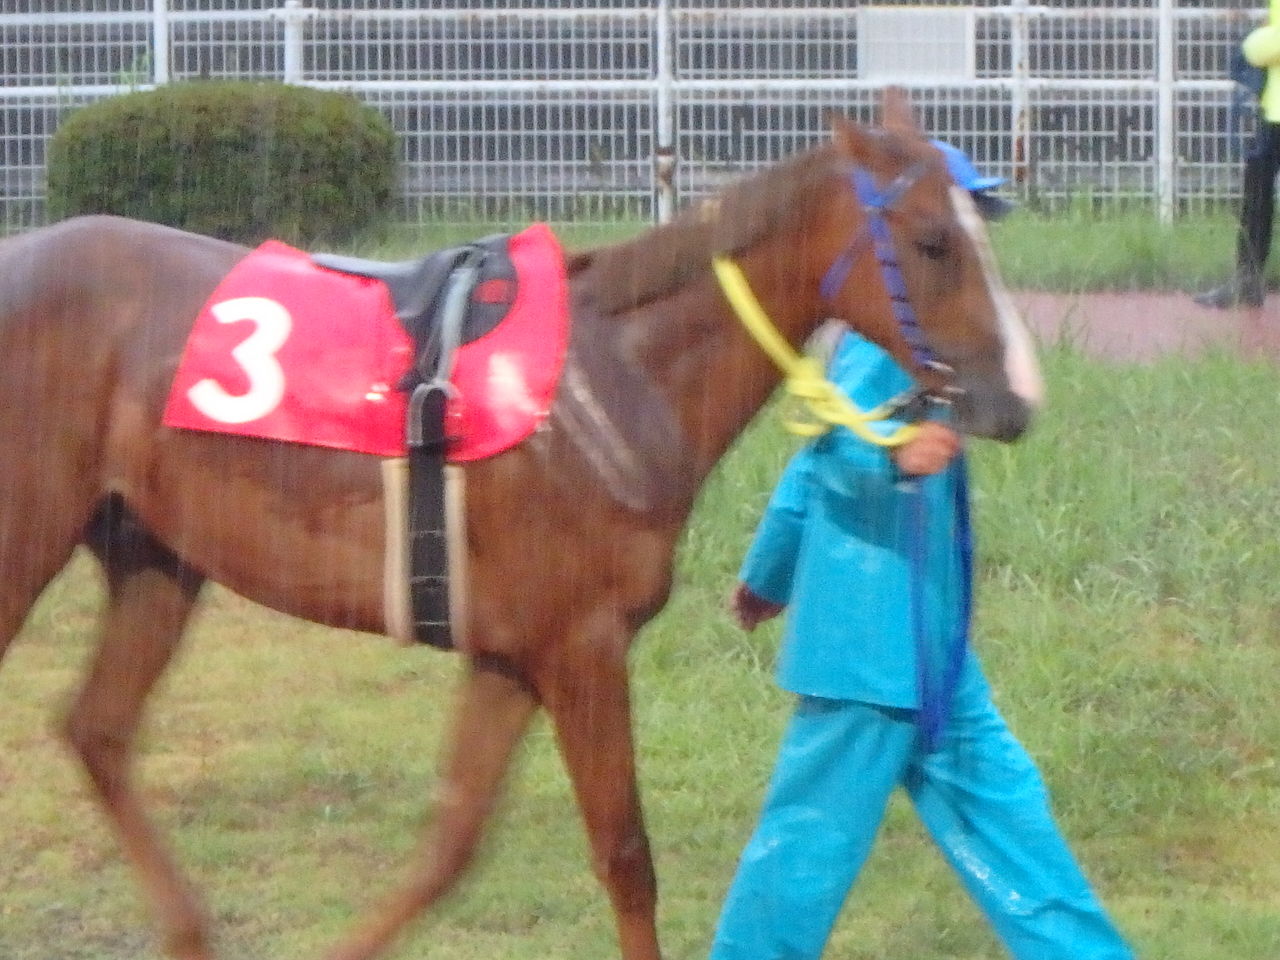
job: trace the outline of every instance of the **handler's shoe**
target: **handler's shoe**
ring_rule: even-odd
[[[1235,279],[1217,287],[1194,296],[1194,301],[1201,306],[1217,309],[1228,309],[1240,306],[1261,307],[1265,298],[1265,290],[1262,281]]]

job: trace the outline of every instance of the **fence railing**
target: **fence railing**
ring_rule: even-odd
[[[911,88],[924,127],[968,150],[985,170],[1006,177],[1025,202],[1042,206],[1147,204],[1164,219],[1236,198],[1241,147],[1254,118],[1225,78],[1228,53],[1250,23],[1230,10],[1177,6],[1174,0],[1097,0],[1085,6],[932,4],[730,6],[666,0],[624,6],[512,8],[465,3],[449,9],[327,8],[289,0],[271,9],[190,9],[180,0],[89,0],[115,9],[0,14],[0,226],[9,231],[42,222],[45,146],[61,120],[82,105],[123,92],[200,78],[266,78],[349,92],[385,112],[400,135],[402,155],[401,214],[410,222],[604,221],[619,218],[661,218],[746,170],[807,146],[825,134],[827,110],[871,120],[878,90],[891,81]]]

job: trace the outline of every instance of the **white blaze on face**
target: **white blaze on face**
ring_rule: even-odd
[[[1005,351],[1005,371],[1012,391],[1032,407],[1038,407],[1043,403],[1044,387],[1031,336],[1002,279],[991,248],[985,224],[969,192],[958,185],[952,185],[951,198],[958,220],[973,243],[982,267],[988,291],[997,313],[1001,337]]]

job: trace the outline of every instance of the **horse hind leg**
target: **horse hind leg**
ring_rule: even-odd
[[[147,696],[170,661],[202,583],[202,578],[134,522],[129,510],[117,499],[109,501],[90,529],[88,542],[106,572],[107,598],[99,645],[89,673],[66,720],[64,735],[80,759],[122,847],[137,870],[163,932],[166,951],[177,960],[209,960],[208,923],[200,905],[149,820],[131,777],[132,749]]]
[[[473,656],[459,694],[453,720],[452,735],[441,776],[438,807],[424,837],[409,883],[394,895],[329,956],[329,960],[368,960],[382,954],[394,938],[416,917],[450,889],[469,864],[478,845],[484,825],[495,804],[514,749],[526,731],[537,704],[533,689],[515,666],[497,657]]]

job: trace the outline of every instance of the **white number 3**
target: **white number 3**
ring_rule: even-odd
[[[285,392],[285,375],[275,356],[290,335],[292,322],[289,312],[276,301],[261,297],[244,297],[216,303],[209,308],[217,321],[224,324],[248,320],[256,325],[254,332],[230,352],[249,380],[249,389],[244,394],[232,395],[213,379],[203,379],[190,388],[187,395],[194,406],[208,418],[225,423],[240,424],[259,419],[270,413],[280,404]]]

